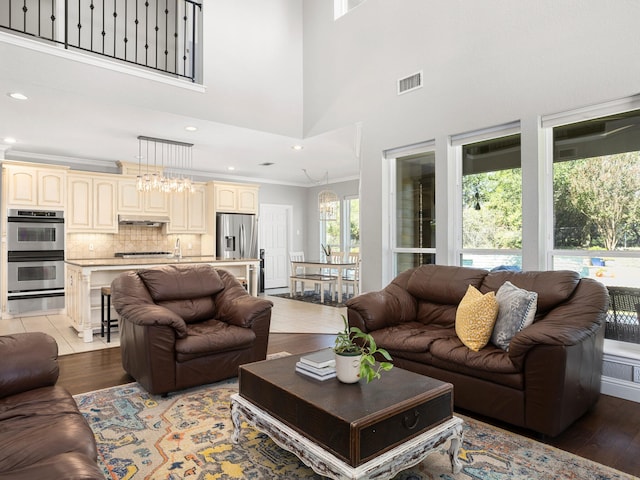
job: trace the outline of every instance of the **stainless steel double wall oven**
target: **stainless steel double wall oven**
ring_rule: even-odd
[[[8,267],[7,275],[8,283],[8,313],[19,314],[31,311],[47,310],[64,308],[64,216],[62,211],[33,210],[23,209],[9,209],[7,228]]]

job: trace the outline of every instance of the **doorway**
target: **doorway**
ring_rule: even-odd
[[[291,235],[292,205],[278,205],[260,204],[259,239],[260,248],[264,250],[264,289],[288,287],[289,278],[288,254]]]

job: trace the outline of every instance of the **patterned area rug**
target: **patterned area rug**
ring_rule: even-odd
[[[333,299],[328,291],[325,292],[324,302],[321,302],[320,293],[316,293],[312,291],[305,291],[304,294],[298,294],[291,297],[289,293],[275,294],[268,294],[271,296],[301,301],[303,302],[335,307],[345,307],[345,302],[354,296],[351,294],[343,294],[342,302],[340,303]]]
[[[108,479],[166,479],[171,480],[187,478],[207,480],[245,479],[322,479],[294,456],[278,447],[265,435],[243,424],[239,444],[232,444],[230,439],[233,428],[230,416],[230,396],[237,391],[237,380],[233,379],[171,395],[165,398],[148,394],[136,383],[75,396],[78,405],[94,431],[98,446],[100,462]],[[464,467],[458,475],[452,475],[445,444],[442,451],[432,453],[422,463],[396,475],[395,480],[472,479],[481,480],[530,479],[629,479],[633,477],[543,444],[493,427],[463,416],[465,423],[463,445],[459,454]]]

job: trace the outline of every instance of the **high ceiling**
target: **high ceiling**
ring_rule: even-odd
[[[243,181],[260,181],[290,185],[308,186],[312,184],[302,169],[315,179],[322,179],[327,171],[329,182],[358,178],[359,166],[356,154],[357,126],[350,125],[309,138],[304,138],[218,122],[206,112],[213,109],[189,98],[191,91],[173,87],[157,87],[155,82],[144,80],[150,86],[134,98],[129,97],[118,82],[124,76],[99,67],[76,66],[81,62],[65,60],[68,66],[61,71],[61,60],[48,52],[28,49],[0,42],[0,151],[5,148],[5,158],[70,164],[74,167],[85,165],[114,171],[117,161],[137,163],[139,135],[193,143],[193,173],[196,178],[214,178]],[[15,100],[7,95],[17,91],[27,95],[29,100]],[[2,141],[9,136],[17,142],[9,145]],[[184,129],[189,126],[198,127],[194,133]],[[293,145],[301,145],[303,150],[293,150]],[[177,92],[169,96],[165,92]]]

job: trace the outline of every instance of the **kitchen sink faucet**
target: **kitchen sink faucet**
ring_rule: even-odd
[[[174,257],[176,257],[180,259],[182,258],[182,255],[180,242],[180,238],[177,238],[176,241],[174,249]]]

